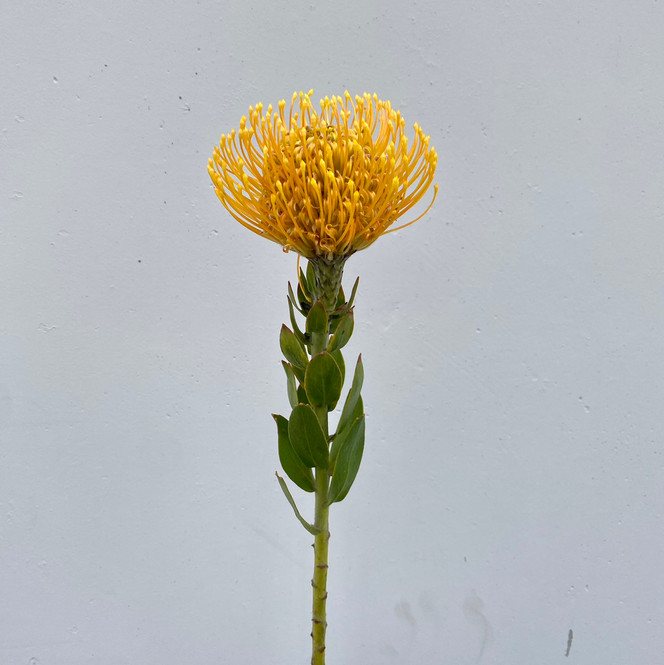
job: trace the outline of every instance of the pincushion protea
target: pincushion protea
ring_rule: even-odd
[[[279,459],[287,477],[302,490],[315,493],[314,523],[310,523],[301,515],[284,479],[278,476],[281,487],[301,524],[315,537],[312,620],[312,665],[326,664],[326,610],[330,505],[345,499],[358,472],[364,449],[365,417],[361,393],[364,371],[360,356],[334,432],[330,426],[329,415],[340,403],[346,369],[342,351],[352,335],[354,324],[353,307],[358,281],[347,301],[340,285],[347,257],[369,246],[381,235],[414,223],[418,218],[395,227],[395,221],[414,207],[432,183],[438,157],[418,124],[414,126],[415,138],[410,148],[402,115],[375,95],[325,97],[315,111],[310,93],[294,93],[287,117],[285,100],[279,103],[278,110],[258,104],[241,120],[239,130],[223,135],[207,166],[218,197],[233,217],[247,228],[310,260],[306,271],[299,270],[297,297],[289,283],[288,300],[292,329],[282,325],[280,338],[291,416],[276,415]],[[297,323],[296,310],[306,319],[303,331]],[[424,214],[432,207],[437,191],[436,185],[432,201]]]
[[[277,111],[270,104],[265,113],[262,103],[249,108],[249,116],[241,119],[240,128],[222,136],[207,167],[218,197],[233,217],[247,228],[309,259],[322,259],[331,262],[365,248],[383,234],[411,224],[416,220],[394,227],[394,223],[420,200],[433,181],[438,156],[420,127],[414,126],[415,138],[410,147],[402,115],[375,95],[352,96],[347,92],[320,100],[320,111],[316,111],[310,93],[293,93],[288,115],[285,100],[279,102]]]

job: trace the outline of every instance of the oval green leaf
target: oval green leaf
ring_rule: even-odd
[[[314,492],[314,478],[311,469],[306,466],[296,453],[290,441],[289,434],[289,421],[282,416],[273,414],[278,430],[278,448],[279,458],[283,469],[290,479],[300,488],[308,492]]]
[[[289,438],[295,452],[306,466],[327,469],[329,465],[329,453],[326,435],[324,433],[316,415],[310,405],[300,404],[292,410],[288,425]]]
[[[281,329],[280,336],[280,344],[281,350],[287,360],[293,365],[303,369],[307,366],[308,358],[304,347],[295,334],[284,324]]]
[[[331,339],[328,345],[328,350],[331,352],[335,350],[343,348],[347,343],[352,335],[354,324],[354,320],[353,311],[351,310],[341,318]]]
[[[335,467],[330,486],[329,499],[329,504],[342,501],[348,493],[355,479],[360,466],[364,447],[365,429],[365,416],[363,415],[354,421],[343,444],[338,452]]]
[[[339,399],[342,388],[342,379],[341,372],[336,362],[330,353],[323,351],[312,358],[305,372],[305,389],[311,405],[321,407],[333,407]]]
[[[357,419],[364,415],[362,398],[360,396],[357,401],[354,409],[347,424],[345,424],[343,428],[339,427],[332,438],[332,443],[330,451],[330,468],[333,474],[338,454],[348,437],[353,425]]]
[[[315,333],[324,334],[328,332],[328,316],[322,301],[318,300],[314,305],[309,312],[306,319],[306,331],[310,334]]]

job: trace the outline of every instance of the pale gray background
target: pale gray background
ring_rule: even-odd
[[[295,520],[278,487],[275,427],[269,413],[287,410],[277,331],[287,315],[284,287],[295,274],[295,258],[239,227],[216,200],[205,169],[213,145],[260,99],[267,104],[313,86],[317,95],[374,90],[426,130],[439,153],[440,196],[428,218],[348,261],[347,278],[362,277],[348,364],[362,351],[366,369],[367,449],[356,487],[332,515],[329,665],[547,665],[557,663],[654,665],[664,654],[663,562],[664,186],[664,1],[369,2],[13,2],[4,1],[0,31],[0,231],[2,235],[0,347],[0,665],[295,665],[309,662],[311,539]],[[575,636],[568,660],[564,656],[569,628]]]

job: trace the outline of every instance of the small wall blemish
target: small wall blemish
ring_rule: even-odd
[[[410,604],[407,600],[402,600],[395,605],[395,613],[398,618],[408,623],[413,630],[416,630],[417,626],[417,622],[413,615]]]
[[[480,649],[477,657],[475,663],[479,664],[481,662],[487,647],[491,642],[493,633],[491,625],[483,612],[484,608],[484,603],[474,590],[465,598],[463,610],[467,620],[481,631],[481,638]]]

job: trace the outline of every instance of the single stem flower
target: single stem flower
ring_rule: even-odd
[[[341,285],[345,261],[356,252],[369,246],[380,236],[414,223],[430,210],[436,198],[437,185],[427,210],[414,220],[395,226],[395,222],[418,203],[433,181],[438,156],[418,124],[414,126],[415,138],[410,145],[401,114],[375,95],[352,96],[348,93],[321,100],[319,112],[311,102],[312,91],[293,95],[287,115],[285,100],[276,109],[258,104],[240,121],[240,128],[222,136],[207,167],[217,195],[232,216],[250,230],[309,260],[308,270],[298,272],[297,297],[289,283],[288,300],[292,330],[283,325],[280,337],[291,417],[276,416],[279,459],[287,477],[301,489],[315,494],[314,523],[303,518],[283,478],[278,481],[301,524],[315,537],[312,622],[312,665],[325,665],[326,613],[330,505],[346,498],[359,468],[364,446],[365,418],[361,394],[364,372],[360,356],[334,432],[329,427],[329,416],[341,398],[346,366],[341,352],[353,332],[353,307],[358,281],[347,301]],[[296,310],[306,318],[304,331],[297,325]]]

